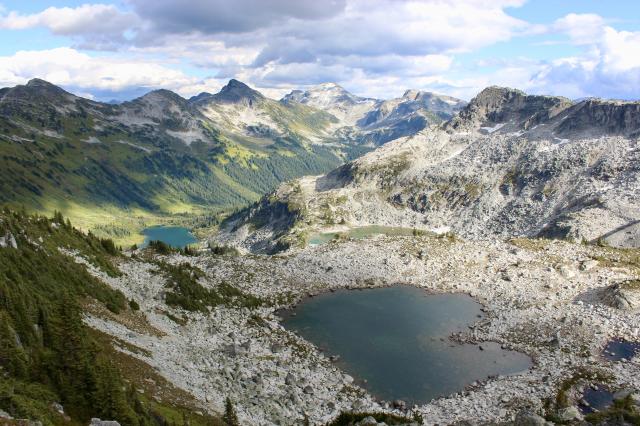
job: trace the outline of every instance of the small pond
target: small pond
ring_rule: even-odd
[[[175,248],[184,248],[185,246],[198,242],[197,238],[191,234],[187,228],[175,226],[165,226],[159,225],[145,228],[142,233],[146,236],[142,247],[148,246],[149,241],[159,240]]]
[[[341,236],[356,239],[362,239],[376,235],[388,235],[392,236],[396,235],[401,236],[412,236],[416,231],[412,228],[394,227],[375,225],[369,225],[371,226],[355,227],[343,232],[332,232],[312,234],[308,240],[308,245],[321,245],[333,240]]]
[[[457,344],[448,338],[452,333],[465,330],[482,316],[481,305],[469,296],[461,294],[430,294],[423,290],[412,286],[394,286],[385,288],[358,290],[341,290],[307,299],[291,311],[282,312],[283,325],[326,351],[329,356],[339,355],[338,365],[377,397],[388,401],[400,399],[410,403],[423,403],[435,398],[463,390],[467,385],[494,375],[519,373],[531,367],[531,359],[523,353],[504,350],[494,343],[485,343],[481,345]]]
[[[593,387],[589,386],[584,391],[582,399],[579,404],[579,408],[583,415],[605,410],[611,406],[613,402],[613,393],[604,386],[602,385],[597,385]]]
[[[612,361],[630,360],[640,353],[640,342],[631,342],[620,339],[615,339],[608,342],[602,353],[605,359]]]

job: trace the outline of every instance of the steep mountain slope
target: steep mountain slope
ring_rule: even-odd
[[[91,418],[116,420],[125,425],[164,425],[168,423],[200,425],[223,425],[218,417],[202,414],[202,405],[192,396],[161,377],[148,364],[134,356],[140,349],[85,325],[87,309],[115,318],[127,318],[130,324],[143,324],[147,321],[136,303],[127,300],[122,292],[111,287],[88,271],[85,265],[75,262],[74,255],[99,269],[105,278],[114,279],[122,275],[116,264],[122,256],[111,240],[101,240],[75,230],[59,213],[52,219],[6,210],[0,212],[0,365],[2,369],[0,423],[8,425],[35,424],[24,418],[46,425],[88,424]]]
[[[324,176],[304,178],[282,186],[251,209],[229,220],[219,239],[256,251],[272,251],[305,241],[311,231],[338,230],[371,224],[410,227],[441,232],[450,231],[468,238],[485,238],[523,236],[547,236],[592,241],[602,239],[619,246],[636,246],[640,244],[640,103],[597,100],[588,100],[575,104],[564,98],[528,95],[516,90],[493,87],[484,90],[456,117],[437,128],[426,129],[416,135],[389,143],[375,151]]]
[[[330,113],[338,119],[342,125],[350,126],[355,125],[358,120],[378,105],[380,101],[372,98],[363,98],[350,93],[340,86],[334,83],[324,83],[306,91],[294,90],[282,99],[283,103],[297,103],[306,105],[326,111]]]
[[[34,79],[24,86],[1,89],[0,94],[0,161],[2,173],[0,202],[26,206],[41,211],[62,210],[84,227],[118,221],[116,233],[121,236],[129,233],[127,221],[145,220],[157,215],[209,213],[244,205],[277,186],[282,181],[306,174],[327,171],[363,151],[359,147],[337,142],[327,131],[335,118],[324,112],[300,105],[287,105],[268,99],[234,79],[217,95],[201,95],[188,101],[169,91],[159,89],[133,101],[115,105],[95,102],[75,96],[45,81]]]
[[[353,95],[337,84],[331,83],[325,83],[303,92],[299,90],[294,90],[283,98],[282,102],[288,104],[296,103],[311,106],[329,112],[340,120],[335,133],[343,139],[366,145],[377,146],[400,137],[414,134],[432,124],[437,124],[449,119],[466,105],[464,101],[447,96],[426,92],[411,90],[407,90],[402,97],[384,101],[370,98],[363,98]]]

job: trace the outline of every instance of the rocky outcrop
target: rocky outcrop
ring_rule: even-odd
[[[0,248],[10,248],[17,249],[18,247],[17,242],[15,238],[11,232],[7,232],[4,236],[0,237]]]
[[[236,103],[241,102],[250,104],[254,102],[260,101],[265,99],[264,95],[241,82],[232,78],[225,87],[221,89],[219,93],[212,95],[212,99],[218,102]]]
[[[602,301],[606,304],[617,309],[626,310],[633,310],[640,309],[640,280],[632,280],[613,284],[604,289],[601,294]]]
[[[303,104],[329,112],[339,119],[342,126],[336,130],[336,135],[345,140],[351,140],[361,144],[379,146],[389,141],[415,134],[430,125],[438,124],[453,117],[467,103],[459,99],[429,92],[414,90],[406,90],[402,97],[388,100],[380,100],[355,96],[337,84],[325,83],[305,91],[295,90],[283,97],[282,102],[286,104]]]
[[[589,99],[573,106],[567,111],[566,118],[557,126],[556,133],[561,137],[596,137],[616,135],[631,138],[638,138],[640,134],[640,102],[609,101],[598,99]]]
[[[120,423],[116,421],[106,420],[102,420],[98,418],[92,418],[90,423],[89,426],[120,426]]]
[[[307,206],[298,222],[306,225],[308,232],[343,230],[353,227],[373,225],[408,227],[441,232],[449,231],[466,238],[477,239],[528,236],[590,242],[603,241],[616,246],[640,247],[640,147],[634,134],[638,119],[635,112],[639,104],[589,100],[575,105],[565,98],[531,95],[512,89],[492,87],[484,90],[454,118],[442,126],[425,129],[416,135],[396,140],[324,176],[301,179],[300,204]]]
[[[483,90],[453,119],[445,126],[452,131],[482,127],[493,128],[491,124],[507,125],[506,130],[528,130],[544,122],[548,121],[572,105],[570,100],[560,97],[529,95],[519,90],[493,86]]]
[[[493,86],[483,90],[446,126],[451,131],[456,131],[483,128],[490,132],[497,130],[504,132],[525,131],[532,130],[539,126],[548,126],[538,129],[538,136],[555,136],[559,138],[592,138],[608,136],[621,136],[629,138],[637,138],[640,134],[640,102],[628,102],[598,99],[589,99],[576,103],[561,97],[530,95],[518,90]]]

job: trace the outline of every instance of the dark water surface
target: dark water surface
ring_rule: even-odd
[[[598,385],[594,387],[596,388],[588,387],[584,390],[582,401],[579,405],[579,409],[583,414],[587,414],[605,410],[611,406],[613,402],[613,393],[602,385]]]
[[[164,226],[160,225],[146,228],[142,231],[145,236],[145,240],[142,247],[148,245],[149,241],[156,240],[162,241],[171,246],[177,248],[183,248],[190,244],[196,243],[198,240],[191,234],[187,228],[174,226]]]
[[[408,286],[396,286],[385,288],[358,290],[342,290],[313,297],[301,303],[291,312],[285,312],[283,325],[326,351],[328,355],[340,355],[339,367],[360,380],[362,385],[377,397],[387,400],[401,399],[411,403],[423,403],[437,397],[457,392],[473,382],[494,375],[522,372],[531,366],[531,359],[526,355],[518,352],[502,350],[496,343],[485,343],[481,345],[457,344],[448,338],[454,332],[461,331],[479,319],[481,305],[469,296],[460,294],[430,294],[419,288]]]
[[[640,342],[631,342],[620,339],[615,339],[610,341],[609,341],[603,350],[603,356],[607,359],[611,361],[630,360],[640,353]]]

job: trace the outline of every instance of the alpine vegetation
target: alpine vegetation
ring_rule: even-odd
[[[546,0],[438,0],[226,1],[126,0],[81,4],[62,2],[6,2],[0,8],[0,225],[0,424],[12,426],[155,426],[586,425],[640,425],[640,27],[631,17],[640,15],[640,5],[633,1],[552,3]]]

